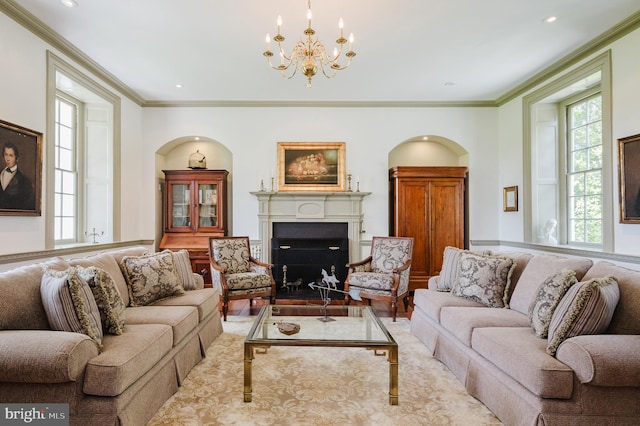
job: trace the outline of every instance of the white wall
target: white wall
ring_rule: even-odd
[[[618,154],[617,139],[640,133],[640,79],[637,74],[640,67],[640,56],[637,52],[640,48],[640,30],[637,30],[606,47],[612,51],[612,129],[614,168],[613,187],[605,189],[614,193],[614,253],[636,255],[640,255],[640,225],[619,223],[618,188]],[[523,135],[522,98],[525,94],[500,107],[498,115],[499,127],[500,181],[502,186],[518,185],[522,188],[523,177],[522,172],[523,157],[522,146]],[[500,225],[499,232],[499,240],[523,242],[523,219],[522,208],[516,213],[498,211]],[[601,50],[575,66],[579,66],[601,53]],[[550,80],[540,85],[549,84]],[[537,89],[533,88],[529,93]]]
[[[36,131],[44,133],[46,128],[46,50],[51,50],[66,61],[73,64],[66,56],[52,48],[4,14],[0,14],[0,56],[2,60],[0,68],[0,119]],[[141,223],[147,222],[148,209],[144,209],[139,196],[142,190],[143,174],[139,164],[142,154],[141,107],[120,95],[122,102],[121,132],[122,152],[122,161],[121,240],[137,240],[152,237],[144,234]],[[46,144],[51,143],[49,135],[44,134],[43,141],[42,200],[42,217],[0,216],[0,238],[12,243],[0,248],[0,254],[36,251],[45,249],[45,218],[47,214],[45,198],[47,185],[46,178]],[[91,74],[79,67],[77,68],[86,75]],[[117,94],[111,87],[106,88]]]
[[[366,239],[376,235],[388,235],[388,184],[389,152],[397,145],[418,135],[435,135],[452,140],[469,152],[470,186],[470,238],[475,239],[489,239],[497,237],[498,227],[495,209],[502,192],[498,191],[499,177],[496,165],[497,151],[497,108],[144,108],[143,113],[144,153],[145,187],[149,188],[158,177],[152,174],[156,168],[154,154],[168,142],[186,135],[195,135],[216,140],[226,146],[233,154],[233,234],[258,238],[257,201],[249,192],[259,190],[260,179],[264,179],[269,190],[271,172],[277,166],[277,142],[346,142],[347,169],[360,178],[360,190],[373,193],[364,201]],[[144,190],[145,204],[152,205],[152,191]],[[152,224],[145,223],[146,234],[152,234]]]

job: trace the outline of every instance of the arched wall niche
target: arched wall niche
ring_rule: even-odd
[[[180,137],[167,142],[156,151],[155,160],[156,177],[161,190],[157,192],[156,203],[156,241],[158,245],[164,232],[164,220],[163,216],[164,208],[164,177],[163,170],[188,170],[188,161],[191,154],[198,151],[205,156],[207,169],[216,170],[229,170],[228,183],[228,193],[227,216],[228,234],[232,236],[233,222],[233,204],[232,200],[233,188],[233,154],[223,143],[211,138],[193,135]]]
[[[390,151],[388,158],[389,168],[400,166],[468,166],[468,152],[459,144],[445,137],[434,135],[423,135],[411,138],[400,143]]]

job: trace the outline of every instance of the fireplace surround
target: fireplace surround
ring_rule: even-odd
[[[363,200],[370,192],[349,191],[341,192],[275,192],[259,191],[250,193],[258,199],[258,206],[259,242],[264,261],[274,263],[274,254],[271,249],[271,244],[274,237],[274,227],[279,231],[281,222],[303,224],[300,228],[304,234],[284,234],[288,237],[296,237],[311,232],[314,238],[327,240],[322,242],[327,247],[341,247],[334,252],[343,251],[342,257],[337,262],[341,262],[346,259],[345,264],[352,260],[361,260],[362,223],[364,218],[363,207]],[[347,240],[336,241],[337,236],[333,234],[327,234],[328,238],[321,236],[318,232],[329,229],[337,223],[346,230],[346,235],[338,238]],[[317,241],[308,242],[295,241],[301,250],[308,245],[317,243]],[[274,278],[279,272],[274,270]],[[298,238],[290,238],[294,240],[301,240]],[[299,277],[290,277],[295,280]]]

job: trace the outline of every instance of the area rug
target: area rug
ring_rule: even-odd
[[[257,354],[253,362],[253,400],[249,403],[243,402],[243,341],[256,317],[230,317],[223,324],[224,332],[207,351],[207,357],[191,371],[178,392],[159,409],[148,425],[297,425],[403,425],[500,425],[499,420],[482,404],[468,394],[462,385],[446,367],[431,356],[425,346],[409,332],[409,319],[399,317],[394,324],[389,317],[382,320],[399,345],[399,405],[391,406],[388,399],[389,383],[388,363],[385,356],[375,356],[372,350],[353,348],[271,347],[266,354]]]

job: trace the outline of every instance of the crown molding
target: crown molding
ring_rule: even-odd
[[[512,100],[574,65],[592,55],[640,27],[640,11],[630,16],[592,40],[530,78],[498,98],[495,102],[498,107]]]
[[[257,107],[261,108],[270,107],[289,108],[287,107],[334,108],[444,108],[453,107],[457,108],[466,107],[497,107],[495,101],[253,101],[249,100],[245,101],[161,101],[145,101],[142,106],[147,107],[218,107],[226,108],[243,107]]]
[[[0,10],[8,16],[92,73],[135,103],[142,107],[221,107],[225,108],[238,107],[317,107],[340,108],[422,108],[473,107],[498,107],[514,99],[615,41],[640,27],[640,12],[633,14],[602,34],[507,92],[495,100],[473,101],[251,101],[225,101],[219,100],[201,101],[179,100],[146,100],[136,92],[80,50],[15,2],[15,0],[0,0]]]

